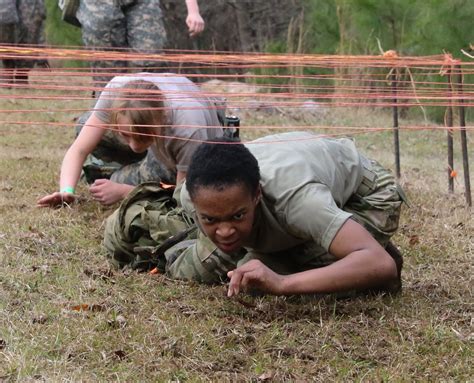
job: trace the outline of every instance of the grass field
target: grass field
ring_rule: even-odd
[[[455,181],[455,194],[447,194],[445,131],[401,131],[402,173],[401,183],[409,196],[411,208],[404,209],[399,232],[393,240],[404,253],[403,292],[398,296],[359,297],[343,300],[330,296],[225,298],[226,286],[206,286],[170,280],[164,277],[110,270],[101,247],[103,220],[115,209],[102,207],[89,198],[86,186],[81,184],[77,192],[83,196],[81,203],[58,210],[35,208],[36,199],[56,189],[61,158],[73,138],[72,128],[48,126],[47,122],[71,122],[72,115],[46,112],[50,105],[47,101],[17,100],[9,97],[0,99],[0,109],[42,109],[46,111],[34,115],[37,125],[0,124],[0,381],[325,381],[473,381],[473,304],[472,275],[474,236],[472,211],[465,206],[458,134],[455,134],[455,161],[459,174]],[[331,109],[321,113],[312,124],[340,126],[391,127],[390,110],[367,110]],[[368,155],[393,168],[392,137],[390,132],[357,134],[358,146]],[[286,116],[243,115],[242,125],[275,124],[291,127],[306,122]],[[1,121],[28,121],[31,115],[0,114]],[[254,137],[265,132],[243,129],[244,137]],[[0,95],[21,94],[22,90],[12,91],[0,89]],[[419,124],[416,120],[401,120],[402,125]],[[474,158],[471,143],[469,157]]]

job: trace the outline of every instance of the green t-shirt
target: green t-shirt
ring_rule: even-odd
[[[341,209],[357,189],[362,179],[362,160],[353,142],[349,139],[328,139],[305,132],[291,132],[262,137],[246,145],[259,162],[263,197],[257,209],[254,225],[251,236],[244,245],[250,250],[267,253],[285,250],[308,241],[313,241],[327,251],[335,235],[351,214]],[[184,187],[181,196],[182,204],[192,215],[195,211]]]

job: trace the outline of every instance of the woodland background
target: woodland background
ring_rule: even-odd
[[[260,51],[298,53],[346,54],[381,54],[378,41],[382,50],[396,49],[400,55],[429,55],[450,52],[455,57],[462,57],[460,49],[468,50],[474,42],[474,29],[471,24],[474,13],[474,2],[469,0],[332,0],[226,0],[200,1],[200,11],[206,23],[206,31],[196,39],[188,39],[185,26],[186,9],[184,0],[161,0],[168,34],[168,49],[196,49],[226,51]],[[80,29],[68,25],[60,20],[57,0],[46,0],[48,9],[47,40],[52,44],[81,45]]]

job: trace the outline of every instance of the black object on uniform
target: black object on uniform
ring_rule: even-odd
[[[234,115],[230,116],[226,116],[225,120],[225,126],[228,127],[235,127],[235,129],[233,132],[233,138],[238,138],[239,136],[239,131],[238,127],[240,127],[240,118]]]

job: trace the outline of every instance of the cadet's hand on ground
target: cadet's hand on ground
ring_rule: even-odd
[[[95,200],[105,205],[110,205],[123,199],[133,188],[133,186],[124,184],[120,184],[106,179],[97,179],[89,188],[89,190],[94,200]]]
[[[204,30],[205,24],[203,18],[197,13],[191,13],[187,16],[186,23],[188,27],[188,31],[190,36],[193,37],[199,34]]]
[[[281,293],[282,282],[284,277],[274,272],[260,261],[258,260],[252,260],[227,273],[230,280],[231,278],[228,289],[228,298],[237,295],[241,291],[245,291],[249,289],[257,289],[271,294],[280,295]]]
[[[37,201],[37,207],[59,207],[64,205],[73,203],[76,199],[76,196],[74,194],[62,192],[55,192],[51,194],[43,197]]]

